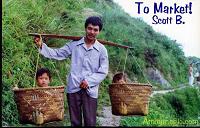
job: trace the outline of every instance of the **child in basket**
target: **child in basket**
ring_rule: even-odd
[[[41,69],[37,70],[36,76],[37,86],[40,87],[48,87],[51,80],[51,76],[50,71],[46,68],[39,68]]]
[[[126,82],[126,75],[120,72],[120,73],[115,74],[113,77],[112,83],[116,83],[125,84]]]

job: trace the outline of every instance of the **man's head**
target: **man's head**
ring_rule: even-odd
[[[99,31],[101,31],[103,27],[103,23],[100,17],[94,16],[90,16],[92,17],[88,17],[85,22],[85,30],[89,24],[92,24],[94,26],[99,26]]]
[[[96,16],[90,16],[92,17],[88,17],[85,22],[85,27],[86,35],[87,39],[92,40],[94,40],[99,33],[102,29],[103,25],[101,18]]]
[[[36,76],[37,85],[40,87],[47,87],[51,80],[51,76],[50,71],[46,68],[41,68],[37,71]]]

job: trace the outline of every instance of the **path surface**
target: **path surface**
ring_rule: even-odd
[[[111,126],[116,127],[120,125],[120,122],[121,116],[116,116],[112,114],[111,106],[105,106],[104,108],[103,106],[102,114],[103,115],[96,118],[99,120],[99,125],[102,126]],[[167,90],[153,91],[153,94],[152,92],[151,97],[155,95],[156,94],[164,94],[169,92],[173,92],[173,91],[181,89],[186,87],[187,86],[182,86],[182,87],[175,89]]]
[[[120,125],[120,121],[121,117],[119,116],[117,116],[113,115],[111,111],[111,107],[109,106],[105,107],[103,107],[102,114],[102,116],[98,117],[97,117],[99,121],[99,125],[102,126],[115,126],[116,127]]]
[[[165,90],[153,91],[153,94],[152,92],[151,97],[156,94],[164,94],[169,92],[173,92],[173,91],[182,89],[188,86],[183,86],[181,87],[180,87],[176,89]]]

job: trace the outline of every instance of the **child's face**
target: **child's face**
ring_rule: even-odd
[[[120,79],[118,82],[118,83],[123,84],[127,83],[123,80],[125,79]]]
[[[37,78],[37,85],[40,87],[47,87],[50,82],[49,75],[48,77],[47,73],[43,73],[42,75]]]

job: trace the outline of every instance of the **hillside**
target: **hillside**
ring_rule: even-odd
[[[53,0],[42,0],[38,1],[34,0],[25,0],[21,1],[15,0],[4,0],[2,4],[3,5],[2,16],[2,118],[3,122],[13,126],[19,124],[17,111],[15,102],[14,102],[12,89],[15,85],[24,88],[33,86],[38,52],[33,42],[33,37],[28,36],[28,33],[47,33],[80,36],[84,36],[84,22],[87,17],[91,15],[97,15],[101,16],[104,22],[104,26],[102,32],[98,37],[98,39],[108,40],[117,43],[127,45],[133,47],[129,52],[125,67],[125,71],[131,81],[146,82],[147,78],[153,85],[153,87],[162,88],[166,87],[160,84],[163,84],[150,77],[148,70],[151,69],[158,71],[164,80],[168,82],[172,88],[187,82],[187,66],[189,62],[185,56],[180,46],[176,41],[172,40],[166,36],[156,32],[148,25],[140,19],[136,19],[131,17],[127,14],[117,5],[111,0]],[[108,50],[110,67],[108,76],[102,83],[100,90],[99,100],[100,108],[104,105],[109,105],[109,98],[107,93],[108,85],[111,81],[112,75],[117,71],[123,71],[125,59],[126,50],[115,47],[105,46]],[[60,61],[51,60],[40,56],[38,63],[38,67],[47,67],[52,71],[53,80],[50,86],[56,86],[66,82],[66,75],[69,71],[70,60]],[[48,39],[47,44],[51,47],[58,47],[63,46],[66,42],[66,40],[56,39]]]

